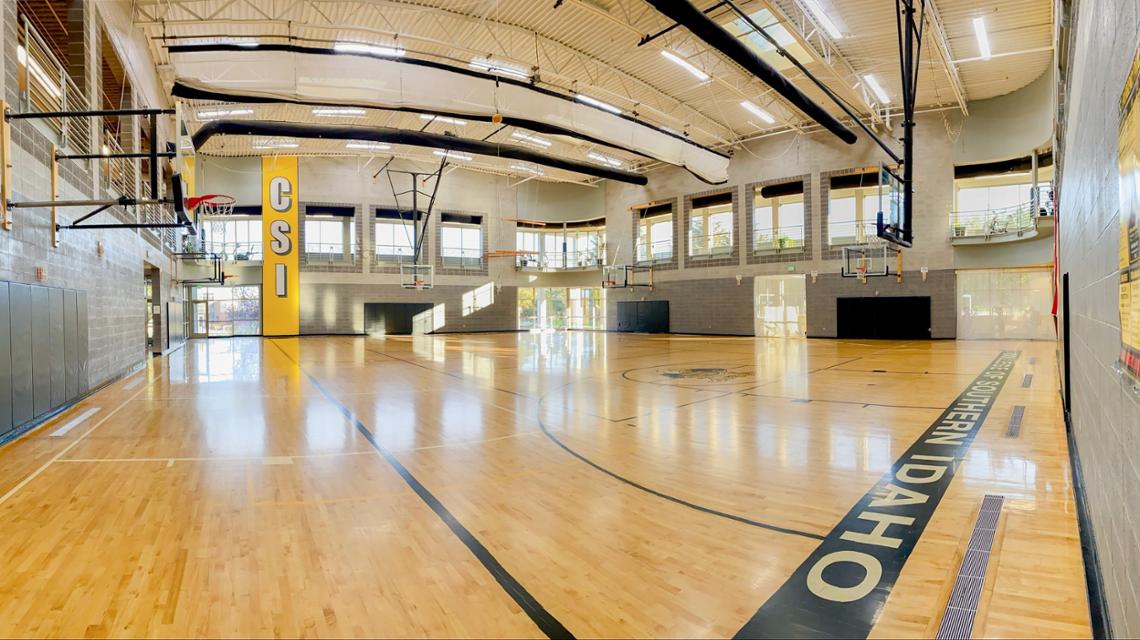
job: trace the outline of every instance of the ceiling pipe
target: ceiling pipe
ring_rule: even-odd
[[[854,144],[857,140],[855,133],[845,126],[818,104],[798,89],[795,85],[749,49],[739,40],[686,0],[645,0],[656,10],[674,21],[688,28],[694,35],[744,68],[770,87],[803,113],[848,144]]]
[[[517,160],[635,185],[647,185],[646,175],[565,159],[515,146],[460,138],[455,136],[391,128],[342,125],[328,125],[242,120],[214,120],[203,125],[192,137],[195,150],[199,149],[215,136],[226,135],[256,136],[368,141],[430,148]]]

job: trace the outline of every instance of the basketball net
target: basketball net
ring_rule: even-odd
[[[202,196],[185,198],[185,208],[195,211],[199,216],[224,216],[232,214],[237,200],[232,196],[221,194],[207,194]]]

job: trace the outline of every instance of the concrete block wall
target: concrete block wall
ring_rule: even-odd
[[[364,334],[364,303],[427,303],[444,306],[444,324],[435,333],[499,331],[512,331],[517,329],[517,288],[506,286],[497,289],[492,305],[463,316],[462,296],[479,286],[443,285],[421,291],[405,289],[394,283],[380,285],[359,282],[323,283],[307,283],[303,280],[301,286],[301,334]]]
[[[1140,5],[1134,0],[1081,1],[1077,3],[1066,130],[1063,148],[1059,214],[1061,271],[1070,274],[1071,425],[1082,467],[1091,527],[1103,580],[1111,634],[1117,637],[1140,637],[1140,537],[1136,524],[1140,519],[1140,463],[1134,454],[1140,447],[1140,398],[1116,370],[1121,345],[1118,300],[1119,215],[1120,211],[1117,153],[1120,116],[1119,99],[1127,72],[1140,43]]]
[[[670,333],[685,333],[754,336],[754,298],[752,278],[742,278],[739,286],[734,278],[673,280],[658,283],[651,289],[643,287],[607,290],[606,300],[607,330],[617,330],[618,302],[647,301],[669,301]]]
[[[834,273],[821,273],[813,284],[810,277],[806,281],[807,298],[807,337],[837,337],[837,299],[844,297],[890,297],[927,296],[931,297],[931,338],[955,338],[957,317],[956,306],[956,275],[952,269],[930,271],[925,282],[919,273],[904,273],[904,282],[898,283],[894,275],[867,278],[865,284],[854,278],[846,278]]]
[[[143,271],[146,260],[162,269],[164,301],[181,301],[180,287],[168,286],[175,265],[144,233],[128,230],[62,231],[59,247],[52,247],[49,209],[20,209],[12,212],[14,223],[11,231],[0,230],[0,279],[82,290],[87,294],[89,319],[89,381],[91,387],[129,371],[143,363],[146,357],[146,313]],[[36,120],[13,123],[13,200],[48,199],[50,195],[50,144],[61,144],[58,134]],[[5,2],[0,10],[0,52],[3,56],[4,73],[0,75],[0,92],[15,111],[23,111],[16,79],[18,71],[18,25],[17,2]],[[100,180],[96,163],[84,161],[62,161],[59,166],[59,198],[95,198]],[[88,61],[85,67],[93,77],[100,68],[97,36],[100,21],[92,3],[84,4],[82,37]],[[125,219],[123,211],[112,210],[90,219],[95,224]],[[59,210],[62,224],[88,211],[74,208]],[[87,86],[101,86],[97,76]],[[72,128],[72,136],[80,135],[82,129]],[[79,18],[69,13],[69,22]],[[73,71],[85,65],[72,65]]]

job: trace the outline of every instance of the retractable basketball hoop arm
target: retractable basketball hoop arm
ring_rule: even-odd
[[[423,241],[426,234],[429,220],[433,210],[442,176],[443,169],[447,166],[447,159],[443,158],[438,169],[430,173],[387,169],[387,175],[398,213],[404,222],[403,211],[400,205],[400,196],[411,195],[411,213],[414,237],[413,252],[413,264],[419,265],[422,252]],[[393,173],[410,176],[411,188],[407,190],[398,192],[392,177]],[[430,193],[420,190],[418,185],[434,177],[434,183]],[[427,208],[421,217],[418,206],[420,195],[428,198]]]
[[[1,144],[4,151],[3,167],[4,171],[3,192],[0,196],[6,220],[8,209],[39,208],[51,208],[54,247],[58,245],[58,232],[63,229],[145,229],[184,228],[194,231],[194,223],[187,215],[183,206],[180,180],[176,170],[171,197],[157,197],[159,190],[159,158],[174,158],[177,152],[171,150],[159,151],[157,120],[159,116],[175,114],[175,109],[148,108],[13,113],[4,108],[4,139]],[[10,163],[8,125],[11,121],[103,117],[105,116],[143,116],[148,118],[151,144],[148,152],[93,153],[79,154],[59,153],[53,145],[51,161],[51,199],[39,201],[10,201]],[[151,168],[149,178],[150,198],[134,198],[123,196],[117,198],[61,200],[56,198],[59,160],[114,159],[149,159]],[[114,206],[162,205],[173,204],[176,219],[172,222],[154,223],[115,223],[85,224],[85,221]],[[67,225],[57,223],[57,209],[61,207],[95,207],[91,211]]]

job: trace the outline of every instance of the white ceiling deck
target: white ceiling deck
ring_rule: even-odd
[[[532,72],[543,87],[568,94],[579,92],[599,98],[656,125],[685,132],[697,143],[727,150],[749,138],[781,130],[810,128],[813,124],[753,76],[679,27],[640,47],[640,38],[670,26],[670,22],[642,0],[134,0],[135,20],[150,39],[153,54],[169,82],[176,76],[165,45],[251,40],[318,47],[346,41],[404,48],[406,55],[466,67],[473,58],[487,58]],[[968,102],[1002,95],[1024,87],[1048,70],[1052,56],[1053,20],[1051,0],[929,0],[917,109],[947,108],[968,109]],[[887,0],[751,0],[737,4],[770,31],[793,54],[866,119],[878,123],[894,118],[901,98],[894,2]],[[654,163],[641,157],[569,139],[558,139],[549,152],[581,160],[599,152],[621,159],[626,169],[636,170]],[[770,50],[760,54],[812,98],[839,117],[843,114],[809,80]],[[417,115],[385,112],[368,118],[378,124],[419,129],[424,123]],[[973,23],[975,17],[985,18],[993,55],[989,60],[980,59]],[[286,115],[310,122],[304,110],[258,106],[257,120]],[[703,82],[660,54],[664,49],[677,54],[712,77]],[[482,138],[499,128],[489,123],[471,122],[455,132],[468,138]],[[872,73],[889,95],[889,104],[879,104],[862,79]],[[812,12],[822,10],[833,20],[842,37],[829,37]],[[774,123],[765,123],[739,105],[747,99],[773,115]],[[730,27],[735,16],[724,6],[709,15]],[[510,173],[501,163],[475,160],[486,169]],[[431,160],[431,150],[420,150],[423,159]],[[508,142],[512,130],[499,133]],[[235,152],[243,145],[226,145]]]

